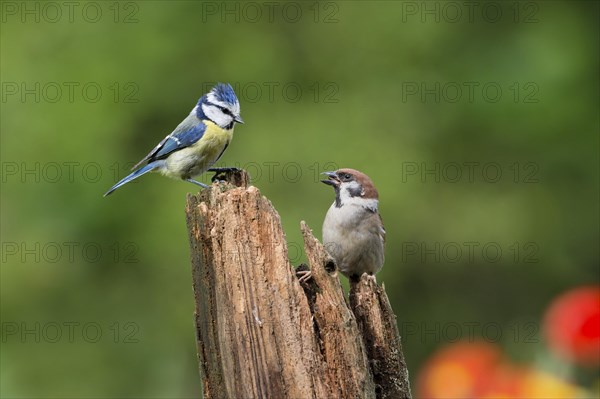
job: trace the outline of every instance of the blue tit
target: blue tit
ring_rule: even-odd
[[[191,178],[205,172],[221,157],[232,139],[235,123],[243,123],[240,114],[240,104],[231,85],[218,83],[211,91],[200,98],[197,104],[186,118],[150,152],[132,168],[133,172],[109,189],[103,196],[107,196],[120,187],[149,172],[156,171],[166,176],[184,180],[205,188],[208,186]]]

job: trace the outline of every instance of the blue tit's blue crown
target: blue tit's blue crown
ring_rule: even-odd
[[[234,104],[238,102],[235,92],[230,84],[217,83],[217,85],[210,91],[215,94],[215,98],[219,101],[230,104]]]
[[[232,129],[234,123],[244,123],[240,116],[240,105],[231,85],[227,84],[218,83],[212,90],[199,99],[197,106],[195,107],[196,115],[199,119],[203,120],[207,119],[213,122],[223,129]]]

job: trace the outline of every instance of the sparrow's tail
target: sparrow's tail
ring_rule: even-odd
[[[158,168],[160,165],[160,161],[156,161],[150,163],[139,169],[138,169],[121,180],[109,189],[104,195],[105,198],[107,196],[120,187],[141,176],[153,170]]]

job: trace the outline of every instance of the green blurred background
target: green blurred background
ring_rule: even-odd
[[[386,264],[377,279],[385,285],[403,333],[404,350],[413,382],[427,357],[457,335],[443,326],[457,324],[463,339],[469,339],[467,326],[473,325],[474,338],[497,342],[514,361],[529,363],[547,354],[539,321],[552,298],[573,286],[598,282],[599,202],[599,57],[598,2],[332,2],[258,3],[169,1],[44,3],[3,1],[2,5],[1,56],[2,265],[1,270],[1,396],[8,398],[88,398],[97,397],[192,398],[202,394],[196,359],[189,251],[184,215],[185,195],[196,187],[151,174],[105,198],[101,194],[178,124],[215,81],[230,82],[237,91],[244,120],[220,164],[248,168],[256,185],[280,213],[294,265],[303,261],[299,221],[306,220],[320,238],[322,220],[333,198],[332,189],[319,183],[318,172],[349,166],[369,174],[380,191],[380,207],[387,231]],[[588,371],[582,371],[578,383],[589,385]]]

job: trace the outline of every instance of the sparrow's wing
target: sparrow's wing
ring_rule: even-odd
[[[370,208],[364,208],[368,210],[368,215],[364,222],[367,227],[369,232],[374,235],[378,235],[385,244],[385,239],[386,233],[381,216],[378,211]]]
[[[190,146],[200,140],[204,134],[206,129],[206,125],[198,120],[194,115],[190,115],[180,123],[174,131],[168,135],[153,149],[140,161],[131,169],[135,169],[146,161],[150,162],[156,160],[165,158],[171,153]]]
[[[379,233],[384,243],[385,243],[386,237],[386,233],[381,215],[378,212],[377,216],[379,217],[379,221],[381,222],[380,228],[380,232]]]

